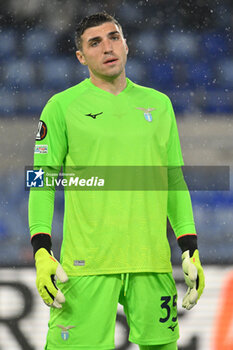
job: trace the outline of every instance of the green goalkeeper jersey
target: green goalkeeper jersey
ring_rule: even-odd
[[[130,167],[159,166],[182,166],[183,162],[175,118],[171,102],[167,96],[153,89],[140,86],[127,79],[127,86],[120,94],[114,95],[95,86],[89,78],[77,85],[53,96],[46,105],[41,115],[38,135],[35,148],[34,166],[42,168],[46,166],[63,166],[64,173],[73,167],[104,166],[126,166]],[[167,206],[168,192],[164,190],[111,190],[73,190],[65,188],[65,206],[61,255],[61,262],[68,275],[92,275],[110,273],[137,272],[168,272],[172,270],[170,259],[170,249],[167,237]],[[31,191],[29,206],[31,213],[29,217],[31,236],[40,232],[51,234],[51,218],[53,214],[53,207],[46,204],[46,196],[51,196],[51,191]]]

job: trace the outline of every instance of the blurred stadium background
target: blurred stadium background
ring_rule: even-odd
[[[84,16],[104,9],[117,17],[122,25],[130,50],[126,74],[136,83],[152,87],[167,94],[172,100],[176,114],[183,152],[186,165],[232,165],[233,153],[233,43],[232,39],[233,5],[232,0],[189,0],[185,1],[151,0],[146,1],[120,0],[105,1],[63,0],[9,0],[0,2],[0,202],[0,350],[43,349],[47,325],[48,311],[41,302],[35,289],[35,274],[27,220],[27,204],[28,196],[24,184],[24,166],[32,164],[34,139],[40,113],[47,100],[54,94],[76,84],[88,76],[88,71],[75,60],[74,34],[75,24]],[[206,290],[197,308],[186,314],[178,303],[181,331],[179,350],[212,350],[233,349],[233,315],[232,290],[233,236],[233,191],[191,191],[202,262],[205,266],[207,283]],[[54,216],[53,233],[54,253],[58,256],[62,233],[63,194],[59,191],[56,196],[56,208]],[[136,349],[136,345],[130,345],[127,340],[128,331],[122,311],[119,307],[116,331],[116,349]],[[169,227],[169,237],[172,248],[172,257],[180,298],[184,292],[180,263],[180,253]]]

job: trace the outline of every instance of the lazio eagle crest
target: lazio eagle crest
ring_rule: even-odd
[[[75,328],[75,326],[69,326],[65,327],[61,325],[58,325],[56,326],[62,329],[61,334],[62,339],[66,341],[67,339],[68,341],[69,335],[69,329]]]
[[[148,122],[152,122],[152,117],[151,113],[154,109],[155,111],[155,108],[147,108],[149,109],[139,107],[135,109],[143,110],[142,111],[144,112],[144,116],[145,118]]]

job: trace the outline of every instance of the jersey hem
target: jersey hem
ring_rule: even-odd
[[[93,346],[82,346],[76,345],[78,346],[71,345],[73,346],[66,345],[65,348],[71,350],[93,350]],[[115,349],[115,345],[110,344],[112,345],[96,346],[95,344],[94,348],[101,350],[111,349]],[[54,350],[54,347],[51,347],[46,345],[45,350]],[[56,349],[59,349],[64,350],[64,346],[65,345],[61,346],[56,345]]]
[[[138,269],[129,269],[129,268],[114,270],[115,271],[111,270],[112,271],[105,269],[104,270],[92,271],[88,272],[88,271],[73,273],[74,272],[70,272],[66,269],[63,267],[66,271],[67,275],[71,277],[82,276],[98,275],[111,274],[130,273],[142,273],[146,272],[157,273],[170,273],[172,272],[172,268],[166,269],[157,269],[153,268],[143,269],[142,270]]]
[[[163,345],[171,343],[177,341],[180,337],[179,333],[178,335],[176,335],[176,336],[163,339],[151,340],[151,339],[147,341],[144,339],[141,341],[129,336],[129,341],[138,345]]]

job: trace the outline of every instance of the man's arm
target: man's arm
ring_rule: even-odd
[[[47,189],[39,189],[37,188],[31,189],[29,199],[29,224],[31,235],[31,242],[34,254],[37,273],[36,284],[39,293],[46,305],[61,309],[61,304],[65,302],[65,298],[61,291],[57,287],[55,281],[55,275],[61,282],[65,282],[69,279],[62,267],[52,254],[52,250],[51,231],[54,206],[55,188],[54,187]]]
[[[51,233],[53,214],[54,210],[55,188],[49,189],[43,189],[38,191],[38,189],[31,189],[29,196],[28,216],[29,222],[29,226],[31,237],[31,241],[33,248],[34,255],[39,248],[44,248],[50,252],[52,243],[51,242]]]
[[[178,243],[182,251],[182,264],[185,281],[188,286],[188,290],[183,300],[183,307],[189,310],[196,304],[202,293],[204,288],[204,275],[199,258],[199,255],[197,243],[197,238],[194,220],[190,195],[184,179],[181,167],[172,167],[168,169],[168,216],[169,220],[177,238]]]
[[[66,282],[68,278],[60,263],[54,258],[51,250],[52,244],[51,239],[52,223],[54,208],[55,188],[51,186],[42,188],[31,188],[29,198],[29,225],[31,237],[31,241],[33,248],[37,273],[36,285],[40,295],[46,304],[58,308],[62,308],[61,303],[65,302],[65,297],[56,286],[54,275],[62,282]],[[36,135],[36,144],[34,158],[34,168],[40,168],[47,173],[58,173],[66,155],[67,151],[66,129],[65,122],[57,101],[51,100],[48,102],[43,111],[40,120],[37,134]],[[47,150],[40,153],[40,149]]]

